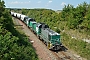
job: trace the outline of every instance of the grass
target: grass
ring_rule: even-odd
[[[85,42],[81,40],[77,40],[73,38],[72,38],[65,33],[62,33],[62,38],[61,36],[62,40],[62,43],[68,47],[68,48],[73,50],[74,51],[75,51],[81,56],[88,59],[89,60],[90,60],[90,44]]]

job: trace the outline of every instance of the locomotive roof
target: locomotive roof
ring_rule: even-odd
[[[48,31],[50,35],[60,35],[60,34],[48,28],[47,27],[47,31]]]
[[[41,26],[41,24],[39,23],[37,23],[37,27]]]
[[[49,28],[48,25],[47,25],[44,23],[37,23],[37,27],[45,28]]]
[[[37,23],[35,21],[31,21],[33,23]]]
[[[28,20],[32,19],[33,18],[28,18]]]
[[[32,21],[36,21],[32,18],[29,18],[28,16],[28,20]]]

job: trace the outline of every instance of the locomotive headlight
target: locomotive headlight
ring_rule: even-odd
[[[55,47],[54,43],[52,46],[53,47]]]

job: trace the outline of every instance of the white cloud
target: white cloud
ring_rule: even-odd
[[[52,1],[47,2],[50,3],[52,3]]]
[[[9,4],[18,4],[20,2],[17,1],[13,1],[15,2],[9,2]]]
[[[39,3],[41,3],[41,1],[36,2]]]
[[[54,1],[49,0],[51,1],[47,1],[49,2],[44,6],[50,6],[48,5]]]
[[[62,7],[63,6],[67,4],[64,2],[61,3]]]
[[[31,2],[29,1],[25,2],[15,1],[11,1],[13,2],[8,2],[8,4],[27,4]]]

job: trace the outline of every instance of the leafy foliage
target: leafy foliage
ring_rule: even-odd
[[[26,38],[23,38],[21,41],[19,37],[16,37],[11,34],[11,33],[4,29],[1,29],[0,30],[1,30],[1,31],[0,32],[1,33],[0,36],[0,59],[5,60],[12,60],[10,59],[19,60],[31,60],[29,59],[34,60],[38,60],[37,55],[36,56],[35,51],[35,50],[31,48],[33,48]],[[1,32],[4,31],[2,30],[7,31],[3,33]]]
[[[89,29],[89,24],[87,25],[84,24],[88,24],[86,23],[90,22],[90,21],[88,18],[90,18],[86,16],[89,16],[89,10],[90,8],[87,7],[90,7],[90,5],[85,2],[84,3],[79,5],[75,8],[71,5],[65,6],[62,11],[61,18],[65,21],[67,21],[67,24],[69,28],[75,29],[75,28],[86,29],[86,27],[88,31]],[[88,20],[87,22],[85,21]],[[83,27],[84,28],[82,28],[82,27]]]
[[[14,29],[13,22],[8,10],[6,9],[5,8],[4,1],[2,1],[0,0],[0,60],[38,60],[38,58],[35,52],[35,51],[32,46],[28,40],[28,39],[25,35],[21,34],[16,30]]]

